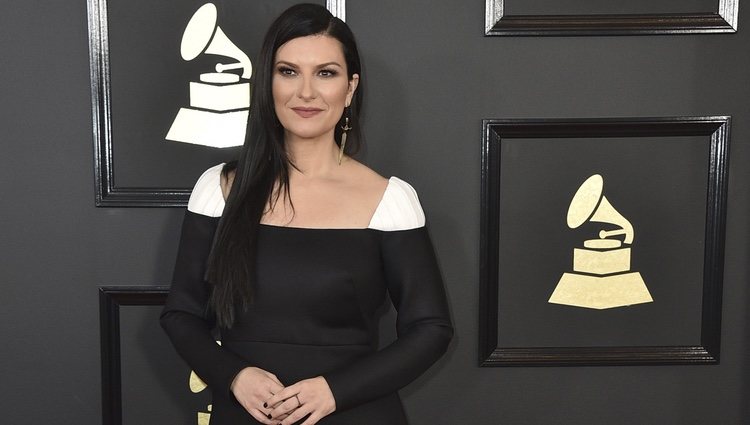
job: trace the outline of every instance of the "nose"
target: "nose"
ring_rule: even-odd
[[[316,98],[314,83],[312,77],[308,76],[303,76],[300,80],[300,86],[298,89],[298,97],[305,100],[310,100]]]

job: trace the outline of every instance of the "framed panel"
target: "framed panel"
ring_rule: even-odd
[[[577,119],[499,119],[483,121],[481,180],[480,299],[479,365],[484,366],[634,365],[667,364],[712,364],[719,363],[730,116],[692,117]]]
[[[233,0],[220,3],[204,51],[187,60],[181,50],[181,40],[191,18],[201,8],[210,4],[203,0],[152,2],[145,0],[88,0],[88,13],[95,183],[95,204],[99,207],[181,207],[186,205],[192,187],[200,173],[212,165],[236,158],[238,148],[222,149],[206,146],[205,139],[221,140],[225,134],[223,129],[220,136],[210,132],[196,141],[182,143],[171,141],[182,137],[170,135],[185,108],[191,112],[179,121],[183,132],[191,133],[197,117],[215,123],[217,128],[233,128],[231,145],[236,145],[243,140],[249,105],[249,72],[242,71],[238,85],[244,84],[241,97],[248,97],[239,103],[208,106],[195,100],[192,85],[199,83],[212,89],[227,89],[222,81],[205,82],[203,75],[215,67],[218,74],[237,75],[237,66],[220,63],[242,56],[249,60],[260,48],[263,32],[275,15],[295,1],[268,2],[260,7],[258,3]],[[326,0],[326,7],[343,20],[345,16],[345,0]],[[219,32],[227,37],[218,42]]]
[[[739,0],[717,0],[715,12],[677,13],[663,13],[593,14],[577,14],[563,15],[557,14],[515,15],[507,13],[508,6],[506,2],[519,0],[486,0],[485,23],[485,36],[552,36],[581,35],[623,35],[721,33],[733,33],[737,31]]]
[[[190,370],[171,347],[166,335],[159,326],[158,315],[165,301],[169,288],[164,286],[129,286],[99,287],[102,390],[102,424],[107,425],[122,425],[144,423],[177,424],[194,423],[200,425],[202,417],[207,417],[206,406],[210,401],[210,395],[193,393],[192,388]]]

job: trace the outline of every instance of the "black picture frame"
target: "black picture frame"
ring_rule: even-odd
[[[735,33],[737,29],[739,0],[718,0],[716,12],[710,13],[686,13],[618,14],[564,15],[509,15],[505,13],[506,0],[486,0],[485,21],[485,36],[575,36],[634,35],[695,34],[718,33]]]
[[[106,286],[99,289],[100,328],[102,391],[102,424],[107,425],[122,425],[122,386],[120,346],[120,306],[143,306],[164,305],[169,290],[169,286]]]
[[[109,33],[108,0],[87,0],[90,76],[92,111],[92,123],[94,150],[95,196],[95,206],[100,207],[186,207],[191,189],[187,188],[169,187],[156,182],[153,186],[145,187],[130,186],[118,184],[115,174],[115,143],[123,143],[119,137],[113,134],[111,63]],[[326,0],[326,7],[337,17],[345,20],[345,0]],[[127,54],[138,54],[135,48]]]
[[[481,151],[481,215],[480,258],[479,355],[479,365],[483,367],[502,366],[583,366],[610,365],[715,364],[719,363],[721,328],[722,292],[730,130],[730,116],[610,118],[582,119],[483,119],[483,135]],[[694,345],[627,346],[545,347],[508,347],[498,345],[498,291],[501,285],[498,268],[500,249],[500,214],[503,197],[500,191],[501,144],[505,140],[532,139],[603,138],[670,137],[668,136],[704,136],[708,138],[707,181],[704,249],[703,254],[702,296],[700,318],[700,343]]]

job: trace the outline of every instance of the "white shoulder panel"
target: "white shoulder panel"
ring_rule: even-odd
[[[413,229],[421,227],[425,225],[425,217],[416,192],[410,184],[396,177],[391,177],[389,181],[383,196],[372,218],[368,227],[375,230],[392,231]]]
[[[221,187],[221,174],[224,164],[222,163],[208,169],[202,174],[195,185],[188,202],[188,210],[194,213],[212,217],[221,217],[225,203]]]

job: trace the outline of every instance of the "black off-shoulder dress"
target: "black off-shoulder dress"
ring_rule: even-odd
[[[213,394],[211,425],[258,424],[233,397],[229,387],[237,373],[249,365],[275,373],[285,386],[310,377],[323,376],[329,385],[336,401],[336,411],[320,421],[320,425],[399,425],[407,422],[397,391],[420,375],[443,354],[452,335],[452,330],[444,290],[431,243],[424,226],[396,230],[360,229],[314,229],[261,225],[258,238],[257,281],[252,305],[231,328],[220,330],[222,346],[216,344],[212,335],[213,321],[207,314],[207,301],[211,288],[203,279],[206,260],[219,218],[187,210],[185,215],[172,286],[161,320],[177,351],[208,385]],[[380,351],[376,346],[378,333],[377,312],[387,298],[388,293],[397,311],[397,340]],[[419,207],[416,197],[401,189],[407,184],[392,177],[389,184],[391,208],[379,207],[398,228],[400,210]],[[210,186],[219,180],[210,177]]]

